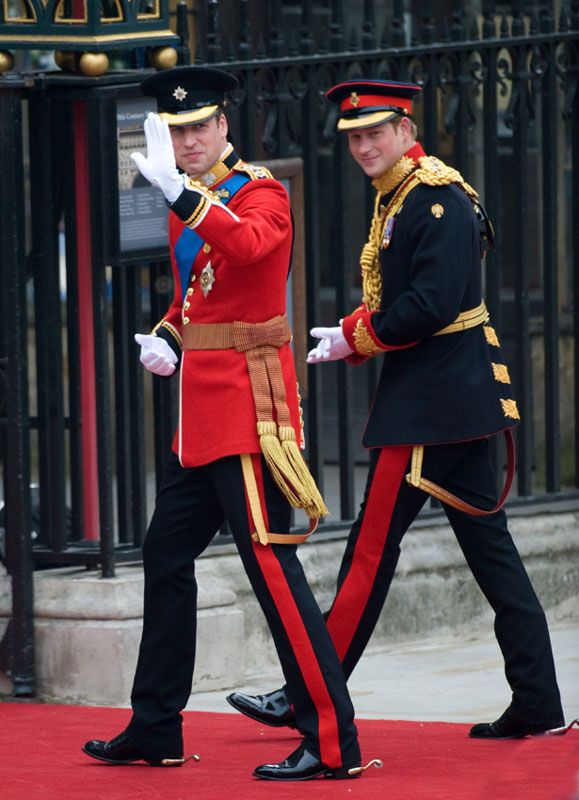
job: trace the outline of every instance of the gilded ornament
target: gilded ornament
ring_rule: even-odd
[[[444,208],[441,204],[435,203],[431,208],[431,212],[433,216],[437,219],[440,219],[444,214]]]
[[[520,420],[520,417],[516,402],[515,400],[511,399],[501,399],[500,400],[503,412],[506,417],[511,419]]]
[[[162,46],[153,49],[150,56],[151,65],[158,71],[171,68],[177,64],[178,58],[177,52],[173,47]]]
[[[495,380],[502,383],[507,384],[511,383],[510,377],[507,366],[504,364],[499,364],[492,362],[492,367]]]
[[[488,325],[484,325],[483,329],[487,343],[493,346],[498,347],[500,346],[498,337],[493,327]]]
[[[362,355],[374,355],[383,352],[383,348],[379,347],[375,342],[366,327],[362,319],[359,319],[356,324],[355,328],[353,332],[353,337],[356,349],[356,352]]]
[[[109,60],[106,53],[92,53],[88,52],[81,55],[79,62],[80,71],[85,75],[89,77],[99,77],[107,72],[109,65]]]
[[[356,107],[358,106],[360,102],[360,98],[356,92],[352,92],[350,96],[350,102],[351,106]]]
[[[69,72],[74,72],[76,68],[76,62],[75,53],[70,51],[55,51],[54,56],[55,62],[62,71]]]
[[[5,50],[0,50],[0,74],[10,71],[14,65],[14,57],[10,52]]]

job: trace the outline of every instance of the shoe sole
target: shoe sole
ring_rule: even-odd
[[[343,770],[331,771],[324,769],[312,775],[301,777],[291,777],[269,776],[253,774],[254,777],[263,780],[282,782],[300,782],[317,779],[321,777],[337,780],[349,779],[355,779],[360,777],[360,774],[354,775],[343,774]]]
[[[551,733],[551,731],[557,731],[560,729],[554,728],[549,728],[544,730],[507,736],[479,736],[475,734],[474,735],[469,733],[469,738],[481,740],[503,741],[520,739],[530,737],[538,737],[556,735],[561,735]]]
[[[281,722],[266,721],[251,713],[247,710],[238,706],[227,695],[226,699],[229,704],[237,711],[247,717],[259,723],[272,727],[287,727],[291,729],[297,729],[297,724],[290,722]]]
[[[178,767],[183,765],[180,763],[163,764],[161,761],[149,761],[142,758],[126,760],[116,760],[96,755],[88,751],[83,746],[82,751],[90,757],[94,758],[95,760],[115,766],[124,766],[137,764],[149,766],[166,768],[171,767]]]

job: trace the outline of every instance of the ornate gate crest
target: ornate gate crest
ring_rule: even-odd
[[[151,47],[151,61],[158,69],[173,66],[177,60],[176,48],[180,39],[169,29],[169,15],[168,0],[48,0],[0,0],[0,73],[10,70],[14,62],[10,49],[56,49],[56,62],[63,70],[95,76],[105,73],[109,65],[106,51],[136,47]]]

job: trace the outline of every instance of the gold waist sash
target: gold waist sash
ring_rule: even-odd
[[[222,323],[190,324],[184,327],[182,338],[182,350],[213,350],[234,348],[238,353],[245,353],[257,418],[257,428],[261,449],[274,480],[292,506],[303,509],[310,519],[318,519],[329,512],[299,450],[287,403],[284,378],[278,349],[291,340],[291,332],[286,314],[260,323],[248,323],[244,322]]]

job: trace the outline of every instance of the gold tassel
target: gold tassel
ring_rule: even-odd
[[[269,469],[276,484],[288,501],[293,507],[303,509],[309,518],[318,518],[330,514],[309,471],[298,448],[293,428],[288,426],[280,426],[278,438],[277,424],[272,421],[258,421],[257,426],[261,449]]]
[[[287,426],[279,426],[279,437],[281,441],[283,450],[299,481],[296,487],[302,501],[301,506],[309,518],[319,518],[330,513],[304,460],[297,443],[294,428]]]
[[[258,421],[257,426],[261,449],[269,469],[276,484],[291,505],[297,508],[301,507],[300,499],[294,488],[298,478],[293,471],[282,448],[281,443],[277,435],[277,426],[275,422],[266,422]]]

